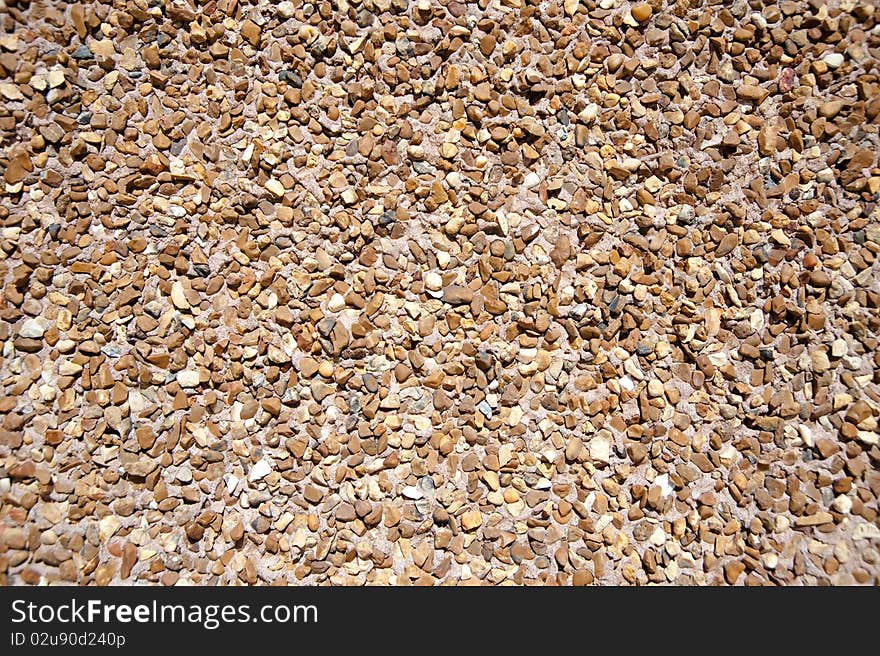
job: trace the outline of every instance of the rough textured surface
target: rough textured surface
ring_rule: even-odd
[[[880,11],[870,0],[700,2],[347,0],[337,2],[197,0],[0,1],[0,417],[0,580],[6,583],[154,584],[877,584],[880,573],[879,329]]]

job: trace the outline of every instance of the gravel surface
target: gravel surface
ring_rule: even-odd
[[[880,583],[880,348],[880,162],[880,8],[875,0],[715,1],[342,0],[334,2],[243,0],[0,0],[0,582],[7,584],[538,585],[843,585]]]

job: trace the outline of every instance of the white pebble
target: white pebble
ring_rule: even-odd
[[[328,302],[328,309],[332,312],[338,312],[345,308],[346,304],[345,298],[339,293],[334,293]]]
[[[256,463],[252,468],[249,475],[249,481],[253,482],[261,479],[268,475],[272,470],[271,463],[264,458]]]
[[[38,318],[26,320],[19,331],[20,336],[27,338],[41,338],[48,326],[45,320],[46,319]]]
[[[668,474],[663,474],[658,476],[654,480],[654,484],[658,485],[661,489],[662,496],[667,496],[673,493],[673,488],[669,482],[669,478]]]
[[[841,66],[844,62],[844,56],[839,53],[829,53],[823,57],[823,60],[828,67],[832,69],[835,69]]]
[[[442,277],[437,273],[432,271],[427,273],[424,277],[425,288],[431,291],[437,291],[441,289],[443,285]]]
[[[402,491],[403,496],[406,498],[416,500],[423,498],[423,493],[418,487],[412,486],[405,486]]]
[[[193,388],[198,386],[200,381],[200,376],[198,370],[181,370],[176,375],[176,379],[179,385],[183,388]]]
[[[293,17],[295,13],[295,7],[293,3],[286,0],[279,3],[276,8],[279,15],[283,18],[287,19]]]
[[[838,495],[832,503],[834,509],[843,514],[849,514],[852,508],[853,503],[851,498],[846,495]]]
[[[611,441],[609,437],[601,434],[597,434],[590,439],[589,451],[590,457],[593,461],[605,463],[609,462],[611,453]]]
[[[534,172],[529,172],[525,177],[524,181],[524,185],[527,189],[531,189],[537,186],[540,182],[540,177]]]

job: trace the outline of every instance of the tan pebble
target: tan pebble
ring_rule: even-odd
[[[633,6],[631,9],[631,15],[636,21],[643,22],[648,20],[652,14],[652,6],[646,3],[642,3]]]
[[[482,514],[477,510],[473,510],[464,513],[461,517],[461,522],[462,528],[466,531],[470,531],[479,527],[482,523]]]

